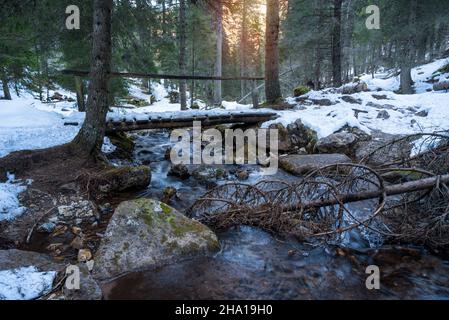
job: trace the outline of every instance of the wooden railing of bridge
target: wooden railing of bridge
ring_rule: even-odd
[[[253,107],[256,108],[259,106],[259,101],[257,81],[264,81],[265,77],[224,77],[206,76],[196,75],[192,76],[186,75],[172,75],[168,74],[146,73],[122,72],[111,72],[109,77],[116,78],[129,78],[152,79],[182,80],[194,80],[227,81],[250,81],[252,90],[252,99]],[[72,70],[62,70],[61,73],[65,75],[71,75],[75,77],[75,81],[77,93],[77,101],[80,106],[81,100],[84,96],[83,88],[81,78],[89,77],[90,73],[88,71]]]

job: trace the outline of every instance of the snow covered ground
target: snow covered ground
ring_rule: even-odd
[[[417,94],[409,95],[400,95],[392,92],[399,89],[399,77],[395,77],[384,79],[387,73],[376,74],[374,80],[370,75],[362,76],[362,80],[367,83],[371,92],[365,92],[353,94],[353,98],[361,100],[361,105],[348,103],[342,100],[343,94],[332,93],[333,90],[313,91],[306,95],[313,99],[328,99],[337,104],[330,106],[320,106],[314,105],[306,106],[297,104],[296,110],[279,111],[280,118],[264,124],[265,128],[272,123],[280,123],[287,125],[300,118],[305,125],[317,131],[319,138],[325,137],[347,125],[361,129],[368,133],[373,129],[392,134],[410,134],[422,132],[430,132],[449,129],[449,92],[426,92],[432,88],[432,84],[424,82],[432,77],[433,73],[449,63],[449,59],[441,59],[429,64],[412,69],[412,73]],[[388,111],[389,119],[378,118],[379,112],[383,110]],[[388,100],[378,100],[372,95],[386,95]],[[435,77],[435,79],[449,79],[449,73]],[[293,104],[297,102],[290,97],[289,102]],[[356,119],[355,109],[360,111]]]
[[[56,276],[57,272],[53,271],[47,272],[39,272],[36,267],[32,266],[9,270],[0,271],[0,300],[29,300],[38,298],[51,290],[53,282]]]
[[[74,103],[65,102],[51,103],[43,103],[35,98],[29,93],[23,92],[20,97],[14,96],[12,101],[0,100],[0,158],[14,151],[30,149],[40,149],[62,144],[69,142],[74,138],[81,126],[64,126],[64,122],[75,122],[82,123],[84,119],[84,114],[77,112],[74,107]]]

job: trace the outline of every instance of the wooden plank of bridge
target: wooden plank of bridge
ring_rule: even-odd
[[[134,115],[130,115],[117,119],[110,119],[107,123],[106,133],[136,131],[154,129],[171,129],[192,127],[195,121],[200,121],[203,127],[213,126],[223,124],[235,124],[239,123],[250,124],[256,124],[272,120],[278,117],[276,113],[266,112],[230,112],[229,114],[219,115],[207,115],[209,114],[192,115],[178,116],[174,116],[174,114],[168,113],[164,116],[160,114],[154,115],[149,114],[147,119],[143,119],[142,115],[138,118]]]

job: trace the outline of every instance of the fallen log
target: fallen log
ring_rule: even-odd
[[[282,211],[293,211],[301,209],[311,209],[329,206],[337,205],[340,203],[351,203],[378,198],[382,196],[383,192],[382,190],[375,190],[373,191],[368,191],[350,194],[341,194],[337,199],[326,199],[307,202],[297,205],[284,207]],[[385,192],[387,196],[391,196],[428,190],[443,184],[449,184],[449,174],[445,175],[417,180],[400,184],[393,185],[385,187]]]

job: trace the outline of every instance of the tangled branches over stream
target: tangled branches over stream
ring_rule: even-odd
[[[369,153],[357,164],[343,164],[327,166],[313,172],[292,184],[280,181],[263,181],[253,185],[234,183],[223,185],[209,191],[190,208],[188,214],[215,229],[224,229],[238,225],[248,225],[258,227],[271,232],[295,236],[306,241],[317,241],[338,242],[346,239],[350,231],[356,230],[373,245],[385,242],[401,242],[425,244],[434,247],[449,246],[449,189],[446,183],[440,182],[439,177],[449,172],[449,131],[429,134],[417,134],[392,141]],[[373,158],[382,154],[394,154],[399,156],[392,161],[377,166],[371,165]],[[426,187],[420,186],[420,182],[427,178],[432,178],[435,182]],[[404,146],[409,148],[408,152],[402,153],[397,150],[404,150]]]

